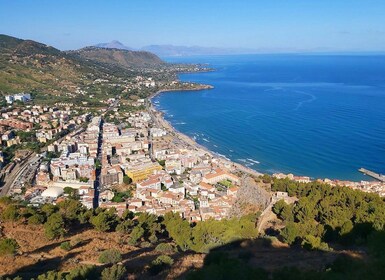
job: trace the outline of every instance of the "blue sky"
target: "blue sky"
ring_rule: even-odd
[[[281,51],[385,51],[385,0],[223,0],[128,0],[124,1],[110,0],[23,0],[0,0],[0,33],[43,42],[61,49],[74,49],[116,39],[129,46],[137,48],[146,45],[155,44],[194,45],[219,47],[248,48],[272,52]]]

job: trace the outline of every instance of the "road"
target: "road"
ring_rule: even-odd
[[[3,196],[9,195],[14,187],[18,188],[22,186],[22,184],[31,181],[35,175],[40,162],[39,159],[41,158],[36,156],[36,153],[32,153],[31,155],[27,157],[21,162],[16,165],[10,174],[6,174],[4,178],[4,182],[5,182],[3,186],[0,190],[0,197]],[[76,129],[70,133],[57,140],[58,143],[60,143],[68,136],[73,137],[85,130],[81,127]],[[47,147],[42,147],[41,152],[47,151]]]
[[[6,175],[4,178],[5,183],[1,189],[0,196],[4,196],[8,195],[8,194],[16,181],[16,180],[20,180],[21,176],[28,167],[30,167],[30,164],[34,164],[38,158],[35,153],[33,153],[30,155],[20,163],[17,164],[12,171],[11,174]]]

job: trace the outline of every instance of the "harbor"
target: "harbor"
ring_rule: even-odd
[[[385,182],[385,175],[384,175],[377,173],[374,172],[366,169],[364,168],[360,168],[359,171],[365,175],[369,176],[379,181],[384,182]]]

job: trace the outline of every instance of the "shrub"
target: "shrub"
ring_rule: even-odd
[[[154,244],[158,242],[158,239],[156,235],[154,234],[153,234],[149,236],[148,239],[152,244]]]
[[[104,269],[101,274],[101,280],[121,280],[126,272],[126,270],[124,266],[120,265],[114,265],[112,266]]]
[[[97,279],[98,277],[97,272],[95,268],[95,266],[87,265],[82,265],[84,266],[77,267],[71,270],[69,274],[68,275],[67,274],[65,279],[67,280],[71,280],[90,279]],[[57,279],[61,279],[63,278],[59,278]]]
[[[60,213],[53,213],[52,215],[48,217],[47,221],[44,225],[45,231],[46,236],[50,239],[54,239],[60,237],[62,237],[65,233],[65,231],[64,226],[65,226],[63,218]]]
[[[9,255],[14,255],[19,247],[19,246],[16,240],[10,238],[0,239],[0,256]]]
[[[19,216],[17,207],[16,206],[11,204],[6,207],[1,214],[1,218],[4,220],[14,221],[18,219]]]
[[[56,280],[63,279],[63,274],[61,272],[53,271],[49,271],[46,273],[42,274],[37,277],[37,280]]]
[[[70,243],[71,242],[66,241],[64,242],[62,242],[60,246],[60,248],[66,251],[70,251],[72,247]]]
[[[145,241],[141,243],[140,246],[142,248],[147,248],[151,247],[151,243],[146,241]]]
[[[136,245],[139,240],[140,239],[141,239],[144,234],[144,229],[142,227],[138,225],[139,226],[134,227],[130,235],[130,238],[129,243],[132,245]]]
[[[112,229],[113,226],[116,221],[116,216],[106,211],[107,212],[102,212],[95,216],[90,219],[91,224],[95,227],[95,229],[102,232],[106,232]]]
[[[28,219],[28,224],[33,225],[43,224],[44,222],[44,216],[40,214],[35,214],[31,216]]]
[[[163,270],[170,267],[174,262],[173,260],[170,256],[164,255],[162,255],[158,257],[153,261],[151,262],[150,269],[150,273],[154,275],[156,275],[160,273]]]
[[[155,250],[161,253],[172,253],[176,251],[173,245],[168,243],[161,243],[156,246]]]
[[[309,250],[316,250],[329,251],[330,249],[327,243],[321,241],[321,238],[310,235],[306,235],[303,240],[301,244],[302,247]]]
[[[122,260],[122,256],[120,252],[118,250],[114,249],[110,249],[102,252],[99,257],[99,262],[105,264],[114,264],[121,261]]]

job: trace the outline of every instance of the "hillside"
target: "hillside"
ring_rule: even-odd
[[[115,65],[126,69],[130,69],[141,68],[166,65],[160,58],[153,54],[149,52],[141,51],[132,51],[128,50],[111,48],[89,47],[86,47],[79,50],[69,52],[69,54],[73,54],[80,58],[95,61],[102,63]]]
[[[78,89],[90,84],[97,78],[109,78],[112,82],[121,77],[125,78],[133,75],[134,68],[136,72],[144,67],[160,65],[165,64],[159,58],[152,54],[145,52],[120,51],[112,49],[107,49],[87,48],[82,50],[71,52],[64,52],[50,46],[30,40],[24,40],[5,35],[0,35],[0,94],[5,94],[23,91],[38,92],[49,94],[59,94],[69,92],[73,93]]]

